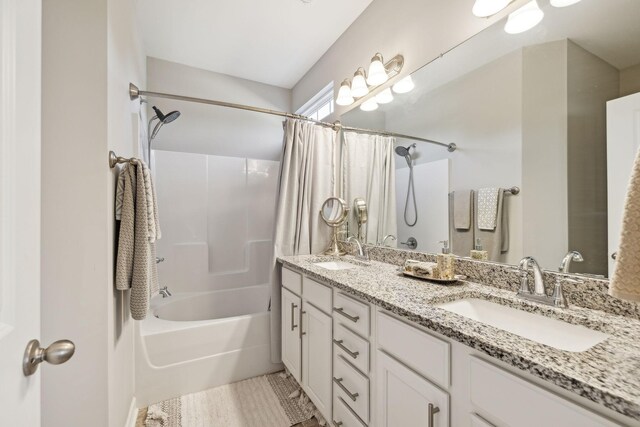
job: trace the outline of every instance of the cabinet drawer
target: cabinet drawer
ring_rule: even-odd
[[[416,328],[378,311],[377,316],[377,332],[378,346],[417,372],[445,389],[450,386],[450,344]]]
[[[285,267],[282,267],[281,277],[282,279],[282,286],[288,289],[299,296],[302,295],[302,275]]]
[[[336,397],[333,403],[334,410],[333,421],[331,424],[334,427],[366,427],[357,417],[342,398]]]
[[[471,401],[481,416],[495,423],[521,427],[562,426],[598,427],[605,426],[610,427],[618,425],[578,405],[478,358],[470,357],[470,379]]]
[[[332,293],[332,288],[317,282],[307,277],[303,277],[303,298],[321,310],[325,311],[326,313],[331,314],[332,307],[331,303]]]
[[[339,356],[334,358],[333,377],[334,384],[333,388],[335,397],[340,398],[367,424],[369,421],[369,380],[346,362]]]
[[[346,327],[339,323],[335,323],[333,335],[334,353],[337,356],[342,356],[351,363],[363,373],[368,375],[369,371],[370,356],[369,355],[369,342],[347,329]]]
[[[334,296],[334,318],[341,324],[365,338],[368,339],[370,332],[370,306],[338,292],[336,292]]]

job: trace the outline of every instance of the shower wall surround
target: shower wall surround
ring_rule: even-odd
[[[267,285],[269,280],[279,163],[273,161],[154,150],[156,188],[164,238],[158,241],[157,255],[166,259],[158,268],[162,286],[168,286],[171,291],[186,292],[208,291],[260,285]]]

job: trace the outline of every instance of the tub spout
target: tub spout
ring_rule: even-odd
[[[172,296],[172,295],[168,289],[167,285],[159,290],[159,292],[162,296],[164,298]]]

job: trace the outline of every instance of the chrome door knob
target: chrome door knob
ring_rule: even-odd
[[[72,357],[75,351],[75,346],[73,342],[69,340],[60,340],[53,343],[45,349],[40,347],[39,341],[34,339],[29,342],[25,350],[23,361],[23,372],[26,377],[34,374],[37,371],[39,364],[45,361],[51,364],[56,365],[64,363]]]

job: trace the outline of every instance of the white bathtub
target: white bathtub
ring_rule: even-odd
[[[138,322],[138,332],[136,336],[136,397],[138,406],[142,407],[159,401],[280,370],[283,365],[270,363],[270,332],[268,306],[270,286],[261,285],[221,291],[186,293],[176,293],[168,298],[156,297],[152,299],[150,312],[145,320]]]

